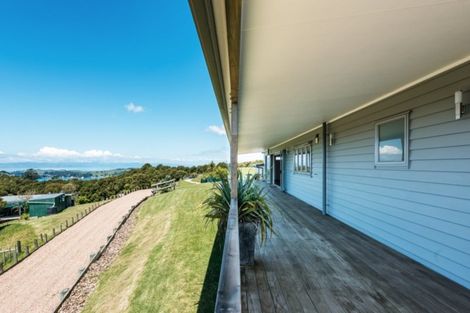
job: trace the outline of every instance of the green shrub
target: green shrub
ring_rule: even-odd
[[[264,197],[264,189],[256,185],[254,177],[243,179],[241,172],[238,172],[238,215],[240,223],[248,222],[256,223],[260,229],[259,233],[261,244],[265,242],[269,233],[273,233],[273,224],[272,213]],[[225,230],[230,209],[231,195],[231,187],[227,176],[221,178],[220,182],[215,183],[214,187],[214,191],[203,203],[209,207],[208,213],[204,217],[209,220],[218,220],[219,228],[220,232]]]

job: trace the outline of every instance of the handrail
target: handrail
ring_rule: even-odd
[[[227,223],[220,276],[217,294],[215,310],[216,313],[241,313],[241,294],[240,265],[239,242],[238,213],[238,200],[232,198]]]

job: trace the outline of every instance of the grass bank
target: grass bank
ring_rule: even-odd
[[[204,210],[200,205],[210,192],[211,184],[193,184],[181,181],[175,191],[153,197],[146,201],[138,213],[134,231],[118,257],[107,271],[101,274],[97,288],[87,300],[84,312],[176,312],[209,312],[213,311],[219,272],[222,246],[221,238],[217,237],[216,225],[206,225],[203,219]]]
[[[0,224],[0,250],[9,248],[15,246],[18,240],[22,241],[22,244],[32,246],[35,239],[39,237],[41,233],[46,233],[50,236],[54,227],[58,233],[61,224],[65,225],[66,220],[70,221],[72,217],[76,217],[76,213],[84,212],[86,209],[97,203],[91,203],[73,206],[66,209],[60,213],[38,218],[33,218],[26,220],[18,220]]]

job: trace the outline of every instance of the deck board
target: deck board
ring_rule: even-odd
[[[320,211],[274,187],[268,187],[268,200],[273,210],[277,235],[273,236],[263,247],[257,247],[255,266],[242,268],[242,299],[244,312],[252,313],[267,312],[391,312],[470,312],[470,291],[346,225],[330,217],[321,215]]]

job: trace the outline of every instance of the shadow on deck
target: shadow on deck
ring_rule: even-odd
[[[277,236],[272,237],[265,246],[257,249],[255,267],[242,268],[242,300],[243,312],[375,312],[437,312],[470,312],[470,291],[344,224],[330,217],[321,215],[320,211],[274,187],[267,187],[270,204],[274,211]]]

